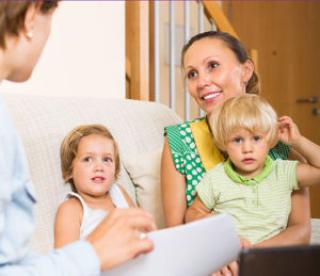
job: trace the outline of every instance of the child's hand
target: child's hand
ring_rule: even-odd
[[[238,276],[239,269],[239,265],[237,261],[234,261],[230,263],[222,268],[218,271],[210,275],[213,276]]]
[[[243,248],[248,248],[252,247],[252,243],[248,240],[242,237],[240,237],[240,247]]]
[[[278,138],[284,143],[290,145],[297,145],[302,136],[299,131],[299,130],[297,126],[289,116],[283,116],[278,119]]]

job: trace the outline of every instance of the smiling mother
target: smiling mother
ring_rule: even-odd
[[[241,43],[235,38],[227,33],[211,31],[195,35],[184,47],[182,53],[182,65],[187,80],[189,92],[202,110],[208,115],[215,111],[225,100],[246,93],[259,93],[259,85],[257,76],[254,70],[254,65]],[[224,158],[212,141],[212,135],[205,117],[178,125],[167,127],[161,165],[161,180],[162,192],[166,223],[168,227],[183,224],[186,210],[192,203],[196,195],[195,189],[206,171],[221,162]],[[308,190],[304,189],[292,194],[292,207],[287,230],[263,242],[262,246],[307,243],[310,238],[310,218]],[[289,147],[280,141],[268,154],[274,159],[295,159],[304,160],[295,150],[295,146]]]

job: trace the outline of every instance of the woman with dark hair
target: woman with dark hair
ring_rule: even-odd
[[[195,189],[206,171],[223,161],[224,157],[214,144],[211,132],[207,122],[207,116],[214,112],[225,100],[246,93],[259,94],[259,81],[253,63],[242,44],[234,37],[227,33],[216,31],[208,31],[192,37],[182,50],[182,65],[190,94],[201,109],[206,113],[205,117],[181,124],[167,127],[165,131],[165,140],[161,164],[161,180],[162,194],[166,223],[167,227],[183,224],[186,210],[192,203],[196,195]],[[308,189],[304,188],[300,191],[294,192],[292,196],[292,210],[289,220],[288,227],[285,231],[258,245],[263,246],[309,243],[310,235],[310,218]],[[304,160],[302,156],[295,151],[296,145],[288,146],[280,141],[268,154],[274,159],[295,159]]]

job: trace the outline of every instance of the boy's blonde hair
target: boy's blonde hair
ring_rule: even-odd
[[[242,128],[252,132],[260,131],[267,134],[267,140],[271,148],[277,143],[277,115],[275,111],[272,107],[266,100],[259,96],[251,94],[246,94],[240,96],[228,99],[223,104],[218,110],[210,115],[209,122],[215,143],[220,150],[225,151],[227,142],[232,132]]]
[[[102,125],[98,124],[91,124],[87,125],[82,125],[75,128],[66,136],[62,142],[60,149],[61,168],[63,177],[65,183],[70,183],[73,191],[76,191],[76,189],[72,178],[73,162],[77,154],[80,141],[82,138],[93,134],[98,135],[104,136],[112,141],[114,148],[115,160],[115,179],[117,179],[120,171],[120,161],[119,152],[117,144],[112,135],[108,129]]]

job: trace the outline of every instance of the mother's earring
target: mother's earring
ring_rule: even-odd
[[[26,34],[27,38],[32,39],[33,37],[33,32],[32,31],[28,31]]]

